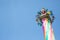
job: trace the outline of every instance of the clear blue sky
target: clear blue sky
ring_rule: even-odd
[[[50,0],[0,0],[0,40],[44,40],[43,32],[42,28],[37,25],[35,19],[36,19],[35,15],[36,17],[37,12],[41,10],[43,7],[47,9],[52,10],[55,17],[55,20],[53,24],[52,23],[53,30],[54,28],[54,32],[56,39],[56,40],[60,40],[60,20],[59,22],[60,18],[60,1],[58,0],[59,1],[55,0],[56,1]]]

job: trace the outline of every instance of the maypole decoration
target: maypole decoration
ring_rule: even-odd
[[[53,31],[52,24],[54,20],[54,17],[52,11],[49,11],[44,8],[41,8],[43,9],[39,12],[38,13],[36,17],[37,17],[36,20],[39,26],[43,26],[42,27],[44,34],[44,40],[55,40],[54,32]]]

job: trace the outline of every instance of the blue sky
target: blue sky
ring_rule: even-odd
[[[43,34],[42,27],[39,27],[36,23],[35,19],[37,18],[35,17],[38,11],[39,11],[43,8],[45,8],[53,11],[54,17],[55,15],[55,20],[53,24],[52,23],[52,27],[53,27],[56,40],[60,40],[60,26],[59,28],[60,24],[59,26],[60,22],[59,19],[60,21],[60,10],[59,12],[60,8],[60,1],[58,0],[59,1],[55,0],[56,1],[50,0],[0,0],[0,40],[44,40],[44,38]]]

